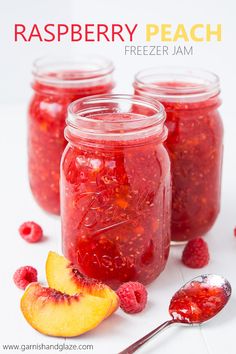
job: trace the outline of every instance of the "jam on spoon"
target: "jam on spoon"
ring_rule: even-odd
[[[169,312],[172,318],[173,319],[167,321],[118,354],[129,354],[133,353],[155,335],[165,328],[175,323],[188,324],[192,325],[202,323],[212,318],[224,308],[231,295],[231,285],[225,278],[219,275],[211,274],[207,274],[196,277],[187,283],[179,290],[175,293],[171,300],[169,307]]]
[[[226,303],[228,299],[227,294],[224,288],[219,287],[218,285],[210,286],[206,283],[193,280],[175,294],[171,300],[169,311],[170,315],[178,322],[191,323],[201,323],[211,318],[217,314],[222,308]]]

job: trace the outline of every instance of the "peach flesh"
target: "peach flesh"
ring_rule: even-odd
[[[21,300],[21,310],[25,318],[32,327],[42,333],[48,335],[55,336],[70,337],[77,336],[94,328],[105,318],[110,310],[111,304],[111,300],[97,297],[86,294],[78,294],[72,295],[64,294],[54,289],[42,287],[39,283],[31,283],[27,288]]]
[[[109,298],[112,302],[112,304],[108,316],[112,314],[119,306],[119,299],[115,292],[108,286],[94,279],[91,279],[82,275],[65,257],[61,256],[54,252],[49,252],[48,257],[46,263],[46,273],[47,279],[49,286],[62,292],[72,295],[78,293],[84,293],[103,298]]]

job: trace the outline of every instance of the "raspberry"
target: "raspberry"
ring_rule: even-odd
[[[29,284],[33,282],[37,282],[37,270],[34,268],[30,266],[23,266],[25,267],[21,267],[15,271],[13,278],[14,281],[17,287],[24,290],[27,286]]]
[[[136,313],[140,312],[145,308],[147,301],[147,291],[143,284],[142,284],[138,282],[129,282],[122,284],[117,291],[117,294],[120,300],[120,306],[125,312],[130,313]]]
[[[236,226],[234,229],[234,235],[236,238]]]
[[[201,238],[195,238],[197,239],[190,240],[185,247],[183,251],[182,258],[182,262],[187,266],[191,268],[201,268],[207,265],[209,261],[210,256],[209,255],[208,246],[206,242]]]
[[[19,232],[22,238],[28,242],[33,243],[37,242],[42,238],[43,234],[42,228],[36,223],[32,221],[30,221],[22,224],[19,228]]]

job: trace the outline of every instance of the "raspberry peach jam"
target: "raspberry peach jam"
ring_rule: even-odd
[[[178,68],[172,69],[159,69],[144,70],[136,75],[134,84],[135,94],[150,97],[159,101],[164,105],[167,115],[166,124],[169,132],[166,144],[171,160],[173,181],[172,218],[171,237],[173,241],[185,241],[205,234],[210,230],[216,219],[220,209],[221,174],[223,143],[223,127],[218,108],[221,102],[219,96],[220,90],[218,77],[212,73],[200,70],[190,70]]]
[[[227,289],[221,286],[221,284],[216,284],[215,286],[202,282],[197,281],[193,281],[189,283],[175,294],[171,300],[169,308],[169,312],[173,318],[177,321],[184,323],[200,323],[210,319],[216,315],[224,306],[228,300],[228,296]],[[214,279],[214,275],[210,276]]]
[[[55,60],[40,59],[35,62],[33,72],[34,79],[32,86],[34,90],[34,94],[29,105],[28,124],[28,162],[29,180],[32,192],[39,205],[45,210],[51,213],[59,214],[60,210],[59,193],[59,179],[60,161],[62,153],[66,145],[66,141],[64,137],[64,131],[68,105],[73,101],[79,98],[91,95],[103,93],[109,93],[113,87],[113,82],[112,78],[113,66],[111,62],[102,58],[96,57],[81,57],[76,60],[71,59]]]
[[[168,155],[163,143],[167,135],[167,130],[164,126],[165,113],[162,105],[146,98],[126,95],[103,95],[77,100],[69,106],[67,125],[65,134],[68,144],[63,155],[61,166],[61,211],[64,255],[73,262],[84,275],[101,280],[116,289],[123,282],[134,280],[147,284],[156,278],[164,268],[169,253],[170,233],[171,194],[170,179],[170,163]]]

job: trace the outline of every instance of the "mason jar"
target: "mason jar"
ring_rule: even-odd
[[[28,117],[28,163],[29,181],[31,189],[36,201],[45,211],[56,214],[60,214],[59,187],[59,179],[60,161],[62,153],[66,145],[66,141],[64,137],[64,131],[68,105],[73,101],[79,98],[91,95],[111,92],[114,85],[112,74],[114,69],[113,64],[108,60],[100,57],[90,56],[91,57],[82,56],[77,58],[47,58],[36,60],[33,67],[33,81],[32,86],[34,93],[29,106]]]
[[[141,71],[135,76],[134,87],[135,94],[145,97],[149,97],[161,102],[164,106],[167,114],[166,124],[168,128],[168,138],[165,143],[171,159],[173,183],[171,239],[176,242],[185,242],[193,238],[205,235],[212,227],[215,222],[220,210],[221,182],[222,159],[223,153],[223,126],[220,114],[218,109],[221,103],[220,96],[220,83],[217,75],[204,70],[180,68],[156,68]]]
[[[167,136],[167,130],[164,125],[165,119],[165,112],[162,105],[150,99],[129,95],[101,95],[77,100],[69,106],[67,122],[65,134],[68,144],[63,154],[61,166],[61,208],[63,251],[64,255],[85,275],[102,281],[114,288],[127,281],[139,281],[146,284],[154,280],[164,269],[169,252],[170,238],[171,185],[169,156],[163,144]]]

